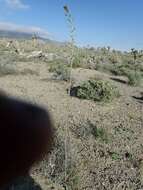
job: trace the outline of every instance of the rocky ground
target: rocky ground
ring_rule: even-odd
[[[125,83],[127,79],[123,77],[116,77],[93,70],[83,69],[73,69],[73,75],[76,82],[83,81],[90,78],[100,78],[112,82],[119,90],[121,96],[110,103],[103,104],[91,101],[77,99],[79,98],[71,97],[67,94],[68,82],[51,80],[51,73],[49,73],[46,65],[34,65],[34,63],[18,63],[20,69],[26,68],[34,70],[40,73],[39,75],[35,74],[19,75],[8,75],[0,78],[0,88],[9,94],[32,102],[43,106],[51,112],[59,140],[64,144],[65,138],[65,133],[67,134],[68,152],[68,162],[67,183],[68,189],[75,190],[136,190],[143,189],[143,102],[140,98],[143,91],[143,87],[130,87]],[[57,148],[51,157],[51,166],[45,159],[31,174],[40,185],[43,190],[48,190],[52,189],[59,190],[65,189],[63,181],[64,169],[64,145]],[[95,127],[106,130],[106,136],[104,139],[100,138],[95,139],[88,131],[91,123]]]

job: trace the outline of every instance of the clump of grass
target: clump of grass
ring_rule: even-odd
[[[119,93],[117,89],[111,84],[109,82],[95,79],[91,79],[83,83],[79,86],[77,87],[76,91],[75,96],[81,99],[85,99],[90,100],[102,102],[109,102],[113,100],[114,98],[119,96]]]
[[[118,153],[114,152],[112,152],[111,155],[112,160],[119,160],[120,159],[120,155]]]
[[[9,65],[0,65],[0,76],[11,75],[17,75],[18,73],[18,71],[14,68]]]
[[[128,78],[128,84],[132,86],[139,86],[141,83],[142,77],[140,72],[133,71],[129,71],[131,72],[126,73],[126,75]]]
[[[103,141],[108,142],[108,137],[106,131],[102,128],[100,128],[94,127],[94,131],[93,129],[94,133],[93,134],[95,138],[98,138],[102,140]]]
[[[95,139],[99,139],[107,143],[108,143],[108,139],[109,141],[108,136],[104,128],[99,128],[95,125],[93,123],[89,122],[89,126],[91,130],[91,134],[93,135]]]

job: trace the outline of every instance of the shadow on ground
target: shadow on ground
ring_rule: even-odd
[[[123,84],[127,84],[127,82],[125,80],[118,78],[111,77],[110,79],[115,81],[118,82],[119,82]]]
[[[143,103],[143,96],[140,97],[134,96],[131,97],[133,98],[139,102],[139,103]]]
[[[76,87],[72,87],[70,90],[70,96],[75,97],[77,97],[77,92],[80,87],[81,86],[74,86]]]

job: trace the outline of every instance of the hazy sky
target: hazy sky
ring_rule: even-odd
[[[11,28],[19,30],[38,31],[44,36],[48,36],[56,40],[65,41],[69,40],[67,26],[64,15],[63,5],[67,4],[70,8],[75,21],[76,31],[76,38],[77,44],[83,45],[104,46],[110,46],[114,48],[125,50],[134,47],[139,49],[143,48],[143,0],[0,0],[0,28]]]

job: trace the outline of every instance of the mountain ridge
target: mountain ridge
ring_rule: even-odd
[[[29,33],[23,32],[15,31],[1,30],[0,28],[0,38],[4,38],[15,39],[28,40],[32,39],[32,38],[34,34],[33,33]],[[50,40],[52,39],[42,37],[37,35],[37,39],[41,40],[45,42],[57,44],[64,44],[64,42],[60,42],[55,40]]]

